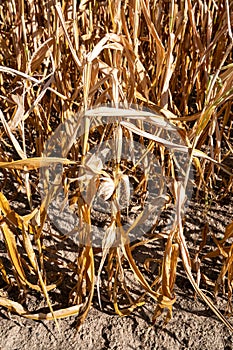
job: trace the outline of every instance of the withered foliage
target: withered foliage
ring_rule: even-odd
[[[212,286],[216,295],[227,280],[228,314],[232,314],[233,266],[233,223],[229,224],[222,239],[213,238],[214,244],[212,251],[202,255],[209,232],[207,228],[201,233],[203,240],[195,257],[190,255],[183,229],[185,220],[182,216],[191,165],[195,168],[196,196],[217,201],[232,192],[233,120],[232,115],[233,81],[233,3],[229,0],[209,1],[175,0],[168,1],[132,0],[101,1],[9,0],[0,2],[0,165],[1,171],[0,216],[3,247],[0,261],[1,283],[0,305],[27,318],[55,320],[76,314],[81,325],[91,307],[96,284],[100,304],[102,298],[112,302],[117,313],[122,316],[130,314],[135,308],[144,304],[149,296],[155,300],[154,321],[166,310],[165,324],[172,316],[172,307],[176,299],[174,291],[178,260],[181,259],[186,273],[196,292],[232,331],[232,326],[200,288],[200,279]],[[151,176],[149,154],[155,154],[164,174],[170,179],[169,191],[161,210],[170,205],[177,212],[169,231],[155,229],[138,242],[131,245],[128,234],[142,220],[143,212],[132,222],[128,230],[124,230],[123,217],[119,203],[120,194],[118,190],[122,185],[127,203],[130,199],[130,180],[134,179],[135,188],[142,202]],[[70,205],[78,213],[80,242],[76,245],[69,236],[51,230],[47,213],[47,202],[40,197],[39,184],[39,170],[58,163],[62,164],[62,184]],[[82,176],[77,170],[87,166],[92,146],[113,140],[116,150],[116,164],[106,163],[104,169],[88,168],[94,175],[94,182],[86,184],[88,201],[84,201],[75,177]],[[45,152],[46,142],[60,125],[78,115],[77,128],[86,116],[84,111],[89,111],[89,118],[85,119],[83,137],[78,141],[67,131],[70,144],[66,146],[66,140],[57,140],[67,149],[59,158]],[[92,247],[93,199],[98,189],[105,201],[111,202],[111,217],[106,226],[101,248]],[[165,246],[159,267],[150,280],[145,275],[149,260],[141,268],[135,259],[133,250],[156,241],[165,241]],[[166,124],[168,129],[178,130],[182,143],[181,150],[190,156],[184,182],[179,181],[176,175],[175,145],[166,138]],[[130,145],[135,139],[147,149],[143,157],[146,171],[142,174],[136,164],[121,161],[122,139],[127,140],[129,149],[133,152]],[[219,257],[222,259],[222,268],[216,281],[209,281],[201,269],[201,260]],[[93,129],[90,125],[90,118],[102,112],[93,108],[110,102],[113,107],[106,107],[105,112],[116,116],[112,127],[103,124]],[[37,309],[29,312],[25,301],[32,290],[43,295],[49,308],[46,314]],[[138,105],[137,120],[129,115],[126,121],[116,107],[120,104],[125,107],[124,112],[132,105]],[[130,270],[141,289],[141,295],[135,296],[125,277]],[[58,300],[50,300],[68,279],[70,291]],[[58,248],[59,242],[72,251],[71,257],[64,258]],[[155,126],[157,134],[146,130],[145,124],[148,120]],[[27,212],[23,213],[14,206],[15,201],[24,203]],[[154,112],[154,116],[147,117],[140,107],[148,107]],[[49,192],[50,200],[56,192],[55,182]],[[221,179],[220,191],[214,190]],[[121,305],[122,293],[126,300]],[[168,184],[162,183],[160,188],[165,188]],[[137,207],[144,204],[138,200]],[[17,289],[20,294],[12,293]],[[104,272],[105,280],[101,282]]]

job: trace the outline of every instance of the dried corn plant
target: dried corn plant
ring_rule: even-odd
[[[233,4],[229,0],[211,1],[153,1],[147,0],[109,1],[83,0],[79,1],[11,0],[0,3],[1,32],[0,43],[0,176],[1,180],[0,209],[1,228],[4,245],[0,261],[1,281],[0,305],[27,318],[54,320],[76,314],[80,325],[84,320],[92,304],[96,284],[99,303],[103,297],[112,302],[117,313],[122,316],[127,315],[137,307],[144,304],[149,296],[155,301],[154,321],[167,309],[166,324],[172,316],[172,307],[176,299],[174,291],[178,259],[181,258],[188,277],[196,292],[210,307],[229,329],[233,330],[232,326],[200,289],[199,282],[193,277],[192,262],[221,255],[223,264],[218,279],[212,282],[216,295],[227,278],[228,314],[232,315],[232,260],[233,244],[229,243],[233,235],[232,224],[227,225],[223,240],[213,237],[215,246],[212,251],[203,255],[208,229],[204,232],[202,242],[194,259],[190,256],[183,230],[184,221],[183,212],[190,180],[191,167],[195,166],[195,179],[196,195],[208,201],[221,199],[232,191],[233,122],[232,118],[233,76],[232,54],[233,50],[232,22]],[[130,242],[129,235],[143,217],[143,201],[150,179],[157,174],[151,174],[152,156],[156,157],[161,169],[162,179],[169,178],[169,194],[165,191],[168,185],[162,181],[159,187],[164,200],[160,208],[150,207],[147,214],[157,215],[168,206],[173,206],[176,214],[172,227],[166,232],[156,231],[156,220],[152,232],[135,243]],[[52,230],[48,216],[48,205],[57,195],[56,180],[61,183],[70,208],[74,208],[79,218],[79,243],[75,243],[69,235]],[[138,246],[164,240],[166,244],[157,272],[149,282],[133,255]],[[100,247],[92,247],[92,230],[96,219],[93,213],[93,202],[96,193],[112,206]],[[130,182],[134,182],[139,214],[125,231],[122,223],[129,213],[121,211],[120,201],[123,192],[128,208],[130,204],[129,192]],[[91,150],[111,142],[115,148],[115,163],[96,163]],[[30,309],[29,294],[44,295],[49,309],[47,313]],[[182,181],[176,176],[177,162],[175,155],[177,149],[189,157]],[[43,173],[44,186],[50,182],[48,168],[57,169],[58,164],[60,169],[44,198],[40,191],[40,174]],[[130,270],[144,292],[136,298],[128,286],[127,275]],[[134,141],[146,149],[142,157],[143,172],[134,160]],[[94,118],[109,115],[114,119],[110,128],[108,123],[93,124]],[[132,159],[131,163],[121,158],[123,138]],[[179,145],[168,136],[173,128],[182,141]],[[138,112],[133,116],[133,110],[122,120],[122,115],[133,105],[137,105]],[[64,286],[68,285],[67,300],[57,297]],[[65,127],[65,134],[56,139],[56,129]],[[82,125],[82,138],[76,139],[76,133]],[[154,112],[148,115],[142,107],[148,107]],[[207,280],[199,265],[198,275]],[[63,149],[59,154],[53,151],[57,146]],[[144,261],[144,267],[149,269],[150,261]],[[105,104],[105,109],[93,108]],[[153,125],[152,130],[146,126],[148,122]],[[103,271],[107,277],[101,282]],[[122,293],[126,300],[121,305]],[[24,211],[20,209],[19,203],[23,204]]]

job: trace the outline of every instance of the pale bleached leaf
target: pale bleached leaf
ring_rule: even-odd
[[[98,191],[98,195],[102,197],[104,200],[108,200],[112,195],[115,189],[115,185],[113,180],[109,177],[101,177],[100,179],[101,183],[100,183]]]

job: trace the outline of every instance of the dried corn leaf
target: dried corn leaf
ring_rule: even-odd
[[[21,160],[14,161],[8,162],[0,162],[0,168],[17,169],[26,171],[33,170],[44,167],[47,167],[52,164],[56,164],[58,163],[66,165],[73,164],[77,163],[75,162],[65,158],[51,157],[38,157],[36,158],[29,158]]]

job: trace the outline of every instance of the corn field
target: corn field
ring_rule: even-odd
[[[188,189],[192,187],[194,200],[206,202],[206,212],[213,201],[218,203],[232,196],[233,180],[233,37],[232,33],[233,15],[233,2],[229,0],[173,0],[169,1],[133,0],[100,1],[94,0],[67,1],[45,0],[10,0],[0,2],[0,204],[1,245],[0,264],[0,306],[27,318],[53,320],[57,323],[57,319],[75,315],[79,326],[84,322],[96,293],[100,305],[104,307],[104,300],[110,301],[117,315],[127,316],[136,308],[144,305],[150,296],[155,304],[153,323],[164,313],[166,324],[171,319],[173,306],[176,301],[175,288],[176,276],[180,261],[195,292],[231,331],[233,279],[233,221],[225,227],[225,235],[220,239],[213,235],[211,251],[205,252],[206,241],[210,234],[207,226],[199,233],[202,240],[195,255],[190,254],[188,246],[188,232],[184,231]],[[78,218],[78,225],[75,229],[80,241],[75,242],[71,233],[64,229],[56,230],[48,213],[49,204],[58,197],[57,184],[58,179],[69,208]],[[144,268],[134,259],[134,252],[141,246],[149,246],[153,257],[157,242],[163,242],[162,257],[150,279],[145,273],[153,258],[144,261]],[[205,259],[221,258],[221,267],[217,280],[209,281],[201,269]],[[171,207],[176,213],[171,227],[166,230],[159,229],[157,215]],[[153,228],[134,241],[128,237],[146,217],[154,218]],[[47,306],[47,313],[38,309],[31,310],[27,300],[31,293],[43,297]],[[115,159],[96,164],[95,150],[104,150],[107,145],[115,150]],[[106,218],[96,216],[94,199],[98,194],[110,209]],[[214,296],[225,292],[228,299],[225,317],[215,305]],[[157,184],[154,204],[143,210],[150,182]],[[103,225],[101,242],[96,247],[93,243],[93,229],[99,225]],[[134,293],[126,276],[139,285],[140,295]],[[208,281],[213,298],[207,297],[203,287]],[[137,162],[135,144],[145,152]],[[184,157],[182,172],[179,168],[177,152]],[[129,213],[136,207],[138,211],[125,226]],[[61,299],[56,297],[63,289],[65,284],[69,287]],[[123,157],[123,147],[131,157],[130,161]],[[125,193],[125,208],[119,204]],[[155,162],[157,162],[160,173],[156,173]],[[134,190],[134,199],[130,194],[130,188]],[[60,153],[53,150],[61,146]],[[172,137],[173,132],[179,139]]]

